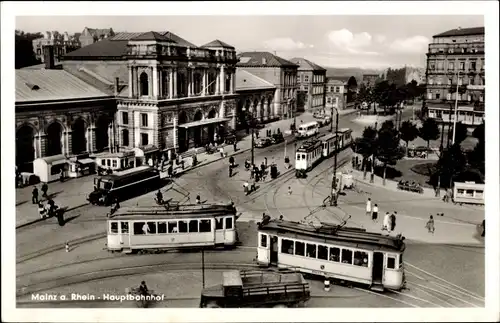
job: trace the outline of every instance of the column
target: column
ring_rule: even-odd
[[[139,84],[138,71],[138,67],[133,67],[134,71],[133,80],[134,93],[134,97],[139,97]]]
[[[65,132],[65,154],[68,156],[72,155],[72,130],[70,129]]]
[[[176,98],[177,98],[178,94],[177,81],[177,68],[174,68],[173,77],[173,97]]]
[[[221,65],[220,72],[220,93],[223,94],[226,92],[225,89],[225,76],[224,65]]]
[[[205,96],[207,92],[207,77],[208,79],[207,71],[205,68],[203,71],[202,88],[202,96]]]
[[[264,101],[264,120],[267,120],[269,117],[269,112],[268,110],[269,106],[267,98],[265,98]]]
[[[174,94],[174,72],[173,68],[170,68],[169,71],[170,76],[169,79],[169,99],[173,99],[175,97]]]
[[[192,68],[187,67],[187,74],[188,92],[188,97],[194,96],[193,95],[193,72]]]
[[[230,75],[230,93],[233,94],[234,94],[235,90],[235,72],[233,71]]]
[[[158,89],[158,70],[156,65],[152,67],[152,91],[151,96],[153,97],[157,97],[159,96]]]
[[[46,152],[47,144],[46,146],[47,140],[47,135],[42,131],[40,131],[38,135],[39,145],[39,154],[38,158],[42,158],[42,157],[46,156]]]
[[[153,88],[154,78],[153,71],[153,67],[149,67],[148,87],[148,96],[151,97],[153,96]]]
[[[158,97],[163,98],[164,96],[164,72],[160,67],[159,73],[158,71],[159,78],[158,82],[159,90]]]
[[[261,104],[262,104],[260,100],[259,103],[258,103],[256,108],[257,110],[255,114],[257,120],[258,118],[260,121],[261,117]]]
[[[128,82],[129,98],[132,98],[133,96],[133,77],[132,66],[129,66],[128,69],[128,78],[129,78]]]
[[[215,94],[218,95],[220,94],[220,76],[219,71],[216,71],[216,75],[215,79],[216,87]]]

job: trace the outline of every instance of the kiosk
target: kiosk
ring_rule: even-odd
[[[68,177],[72,178],[76,178],[87,175],[93,174],[95,171],[95,162],[94,160],[89,158],[84,158],[73,157],[69,158]]]
[[[147,145],[140,148],[133,148],[132,150],[134,151],[135,155],[136,162],[136,166],[146,165],[153,166],[156,162],[158,158],[157,157],[159,150],[156,146],[151,145]]]
[[[131,168],[136,166],[135,160],[135,156],[134,151],[125,151],[121,152],[117,152],[113,153],[108,152],[104,152],[89,156],[92,158],[95,158],[95,165],[98,167],[115,171]]]
[[[65,155],[60,154],[60,155],[38,158],[34,160],[33,164],[34,170],[34,174],[38,176],[41,182],[45,182],[47,183],[52,181],[59,180],[61,170],[63,170],[64,176],[67,177],[67,173],[69,166],[70,161],[66,157]]]

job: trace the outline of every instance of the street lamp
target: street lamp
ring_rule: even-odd
[[[247,127],[250,127],[251,131],[251,164],[254,165],[254,125],[253,108],[252,111],[251,111],[245,107],[243,107],[243,113],[244,111],[246,115],[248,120],[247,125]]]
[[[335,146],[334,167],[334,173],[332,179],[332,185],[331,194],[330,205],[333,206],[337,206],[337,165],[338,143],[338,139],[339,138],[335,137]],[[338,135],[338,124],[339,114],[338,109],[332,106],[331,113],[332,120],[333,118],[333,110],[335,109],[336,114],[335,123],[335,133],[337,137]],[[333,120],[332,121],[330,131],[334,130],[333,129]]]
[[[456,96],[455,101],[455,107],[453,125],[452,144],[452,146],[455,142],[456,126],[457,115],[458,105],[458,98],[459,80],[459,69],[457,69],[457,83],[455,95]]]

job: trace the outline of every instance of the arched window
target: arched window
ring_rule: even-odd
[[[148,96],[149,94],[149,86],[148,77],[147,73],[143,72],[140,76],[140,88],[141,90],[140,95],[143,96]]]
[[[230,90],[231,78],[231,76],[232,75],[228,74],[224,77],[226,78],[225,81],[225,92],[229,92]]]
[[[123,129],[122,132],[122,146],[126,147],[129,146],[129,133],[128,129]]]

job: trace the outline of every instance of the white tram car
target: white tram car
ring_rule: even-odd
[[[389,290],[399,290],[403,288],[405,283],[403,260],[403,255],[405,248],[404,237],[399,236],[394,237],[368,232],[363,229],[347,228],[340,228],[331,225],[316,229],[311,226],[300,223],[274,219],[260,224],[258,230],[258,238],[257,259],[260,266],[275,266],[283,268],[288,268],[292,267],[301,272],[341,281],[346,281],[360,283],[378,291]]]
[[[306,172],[307,172],[323,159],[329,158],[331,156],[336,152],[336,144],[339,151],[349,146],[352,142],[352,130],[348,128],[344,128],[339,130],[336,134],[326,134],[317,139],[309,140],[301,144],[296,153],[295,163],[296,175],[298,177],[304,177]]]
[[[194,204],[168,208],[164,206],[121,208],[107,221],[107,247],[109,251],[120,251],[126,253],[134,253],[138,251],[158,251],[168,249],[177,249],[193,247],[212,247],[231,246],[235,245],[238,239],[235,223],[237,218],[235,208],[231,205],[206,205]]]

